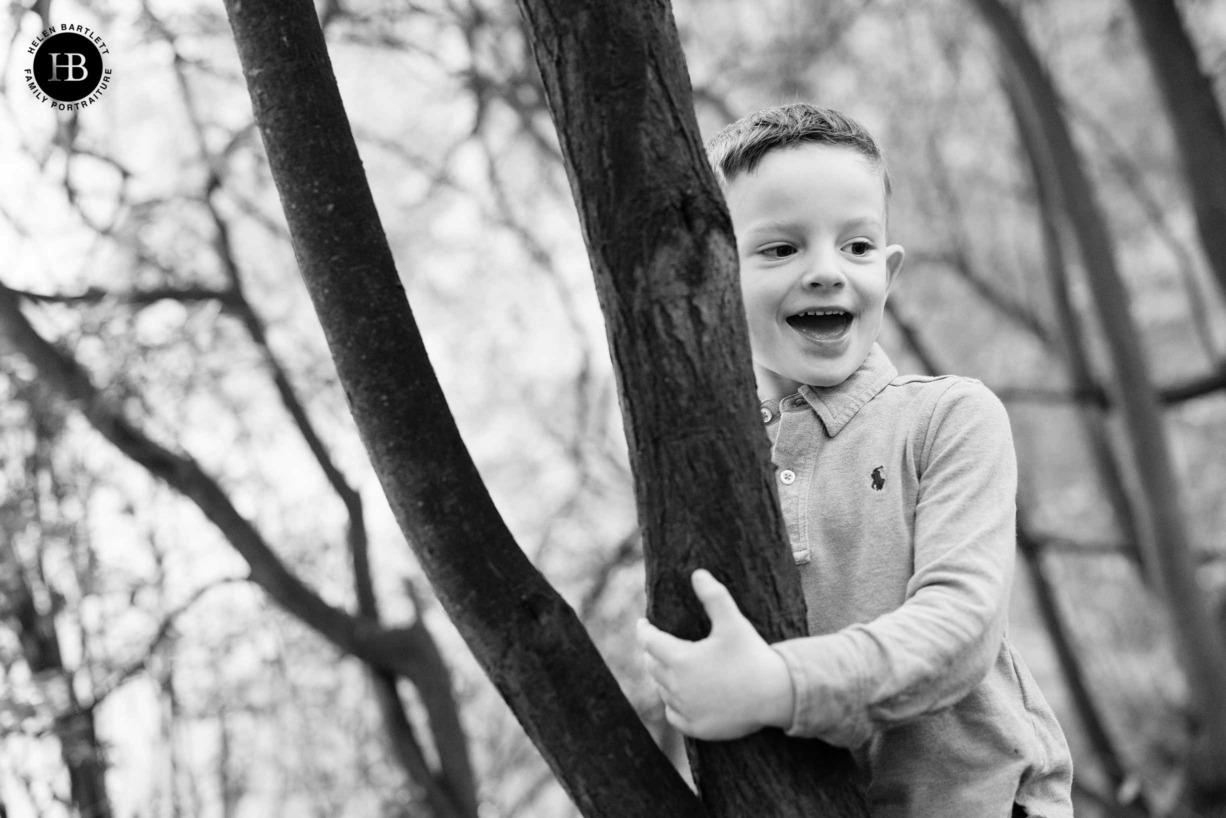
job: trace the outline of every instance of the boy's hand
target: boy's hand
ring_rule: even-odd
[[[694,643],[666,634],[643,619],[638,622],[637,635],[645,654],[645,665],[665,706],[665,715],[670,724],[690,737],[705,740],[725,740],[739,738],[766,726],[788,727],[791,723],[794,695],[790,675],[783,658],[766,643],[740,611],[727,589],[706,570],[699,569],[692,574],[692,585],[712,624],[708,637]]]

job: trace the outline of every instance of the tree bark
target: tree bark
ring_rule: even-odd
[[[358,429],[397,518],[443,604],[478,659],[580,809],[588,816],[700,816],[702,808],[653,742],[572,611],[526,559],[498,515],[458,433],[432,369],[396,271],[363,172],[312,4],[304,0],[249,3],[231,0],[226,5],[255,112],[286,215],[298,263],[322,325]]]
[[[1160,91],[1159,95],[1167,107],[1187,185],[1190,191],[1202,245],[1222,292],[1226,296],[1226,124],[1209,77],[1201,71],[1194,46],[1173,0],[1129,0]]]
[[[614,3],[603,0],[521,0],[520,6],[546,90],[596,280],[617,375],[644,540],[650,618],[670,632],[691,640],[703,636],[708,626],[689,587],[690,572],[706,567],[730,588],[741,609],[769,642],[806,634],[805,608],[774,487],[774,470],[758,412],[731,224],[699,139],[687,71],[669,4],[660,0]],[[786,739],[780,731],[766,730],[738,742],[690,742],[690,756],[701,797],[713,815],[746,815],[769,804],[772,816],[866,815],[862,795],[853,783],[850,754],[818,742]]]
[[[1131,471],[1138,486],[1136,498],[1141,507],[1140,540],[1146,564],[1173,617],[1199,729],[1198,744],[1190,772],[1198,792],[1211,799],[1226,795],[1226,684],[1226,646],[1196,578],[1196,568],[1167,441],[1164,419],[1149,373],[1138,327],[1131,318],[1129,298],[1115,263],[1113,244],[1062,112],[1057,91],[1013,14],[998,0],[975,0],[975,4],[1002,47],[1005,82],[1017,84],[1012,98],[1024,108],[1017,115],[1035,125],[1041,164],[1037,169],[1050,183],[1077,239],[1097,314],[1107,341],[1115,376],[1113,385],[1128,441]]]

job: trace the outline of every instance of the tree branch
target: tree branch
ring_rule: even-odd
[[[216,301],[228,307],[234,307],[236,294],[231,290],[202,287],[165,287],[128,291],[112,291],[91,287],[80,293],[46,293],[15,289],[8,290],[14,295],[33,302],[76,305],[83,304],[115,303],[145,306],[164,300],[188,303],[207,301]]]
[[[1019,514],[1017,534],[1019,550],[1027,564],[1038,610],[1054,649],[1074,706],[1089,740],[1115,793],[1124,792],[1126,783],[1136,778],[1126,767],[1113,739],[1107,729],[1097,703],[1090,691],[1069,629],[1056,597],[1055,590],[1044,559],[1045,543],[1034,535],[1023,515]],[[1151,811],[1144,793],[1138,790],[1130,800],[1121,804],[1118,800],[1111,805],[1117,811],[1127,815],[1149,816]]]
[[[105,681],[94,694],[89,708],[96,709],[107,697],[130,679],[146,669],[154,653],[171,633],[177,620],[198,602],[208,592],[224,585],[249,582],[249,577],[224,577],[210,582],[197,588],[181,603],[163,617],[155,634],[149,641],[138,659],[133,660]]]
[[[0,282],[0,354],[20,353],[36,368],[43,383],[63,399],[75,405],[98,432],[131,459],[192,501],[231,543],[251,568],[250,580],[260,586],[273,600],[342,650],[373,665],[414,679],[417,672],[411,628],[381,629],[377,624],[328,605],[286,568],[252,524],[237,511],[217,483],[190,457],[174,452],[150,438],[92,383],[88,375],[73,358],[44,339],[20,310],[17,296]]]
[[[930,135],[928,142],[928,154],[931,177],[935,182],[935,187],[948,214],[950,251],[946,260],[951,269],[975,292],[1009,320],[1028,331],[1046,346],[1052,347],[1051,332],[1034,311],[999,288],[989,279],[979,274],[970,254],[970,243],[966,238],[965,221],[959,201],[954,191],[950,172],[935,138]]]

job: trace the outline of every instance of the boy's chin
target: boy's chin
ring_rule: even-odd
[[[778,400],[797,393],[802,385],[818,388],[831,387],[842,384],[859,366],[834,366],[817,368],[807,367],[769,369],[755,364],[755,374],[759,398],[763,400]]]
[[[831,363],[830,365],[807,370],[799,380],[800,382],[816,388],[826,388],[838,386],[845,381],[858,369],[860,362],[853,363],[840,361]]]
[[[815,378],[807,385],[817,388],[828,388],[837,386],[847,380],[851,373],[840,376],[834,376],[823,378]]]

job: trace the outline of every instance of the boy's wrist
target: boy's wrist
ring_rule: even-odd
[[[791,727],[795,708],[795,691],[789,668],[781,653],[771,646],[770,653],[774,660],[768,661],[763,673],[760,720],[763,726],[780,728],[785,730]]]

